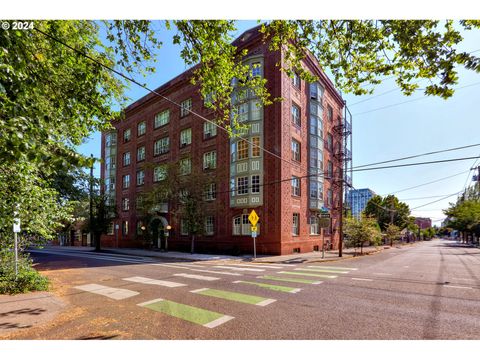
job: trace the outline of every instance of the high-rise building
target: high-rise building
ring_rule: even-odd
[[[351,117],[345,109],[344,102],[313,56],[309,54],[303,61],[302,66],[320,79],[316,83],[307,83],[296,74],[293,79],[275,65],[283,60],[281,51],[270,51],[256,27],[246,32],[233,42],[239,50],[248,49],[248,55],[242,60],[251,66],[253,74],[266,78],[268,90],[273,98],[285,99],[265,107],[251,93],[244,97],[233,96],[232,105],[238,110],[239,121],[250,126],[244,138],[230,138],[226,133],[188,110],[214,120],[214,113],[205,106],[197,85],[190,84],[191,70],[185,72],[159,87],[156,92],[180,105],[176,105],[152,93],[136,101],[124,110],[125,120],[112,122],[114,130],[102,134],[102,177],[111,203],[116,205],[118,216],[111,224],[108,234],[102,237],[102,244],[121,247],[150,246],[164,248],[166,231],[169,225],[168,249],[186,251],[190,250],[190,238],[184,229],[181,216],[172,208],[172,204],[160,203],[145,221],[136,210],[145,192],[162,179],[162,165],[179,161],[186,174],[194,170],[211,174],[214,179],[207,190],[204,234],[195,240],[195,250],[200,252],[253,253],[253,244],[248,216],[254,208],[260,219],[257,228],[257,254],[286,254],[319,250],[323,245],[322,240],[331,248],[339,247],[342,198],[342,188],[349,184],[351,176],[347,176],[351,160],[348,138],[351,134]],[[318,214],[327,207],[331,215],[331,225],[321,234]],[[150,242],[146,243],[145,231],[149,234]]]
[[[348,192],[346,197],[347,199],[347,203],[351,210],[352,215],[358,219],[359,219],[367,204],[367,202],[377,194],[368,188],[363,189],[353,189]]]

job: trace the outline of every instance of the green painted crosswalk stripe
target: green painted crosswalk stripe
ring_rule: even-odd
[[[204,288],[202,289],[193,290],[190,292],[213,297],[220,298],[233,301],[261,306],[265,306],[271,303],[277,301],[275,300],[241,293],[212,289]]]
[[[282,271],[278,273],[284,274],[308,276],[326,278],[330,278],[332,279],[337,277],[338,276],[330,275],[318,274],[314,273],[302,272],[294,272]]]
[[[248,281],[244,281],[240,280],[241,281],[234,281],[234,283],[241,283],[254,285],[271,290],[276,291],[292,293],[296,293],[300,291],[302,289],[271,284],[265,283],[261,283]]]
[[[287,278],[271,276],[259,276],[258,278],[271,280],[287,282],[299,283],[310,284],[317,284],[322,283],[315,280],[308,279],[294,278]]]
[[[321,272],[330,273],[347,274],[349,273],[349,271],[333,270],[325,269],[311,268],[309,267],[308,269],[302,268],[298,268],[294,270],[305,271]]]
[[[307,266],[310,268],[314,268],[329,269],[342,270],[349,271],[354,270],[358,270],[358,268],[339,267],[327,266],[315,266],[311,265],[313,266]]]
[[[215,327],[233,319],[233,317],[207,310],[191,306],[162,299],[156,299],[151,301],[139,304],[137,305],[159,312],[175,317],[210,328]]]

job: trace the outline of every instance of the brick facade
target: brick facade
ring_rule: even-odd
[[[135,200],[138,194],[151,188],[153,181],[153,165],[176,161],[186,154],[192,158],[192,168],[202,169],[204,152],[216,150],[216,170],[207,170],[215,175],[217,198],[208,203],[206,214],[214,216],[214,234],[201,236],[195,241],[195,252],[233,253],[253,253],[253,241],[249,235],[233,235],[233,217],[250,213],[253,207],[242,208],[230,206],[230,141],[225,131],[217,129],[217,135],[204,140],[204,120],[192,114],[182,117],[178,106],[154,94],[149,94],[125,108],[125,120],[113,122],[117,135],[115,162],[115,199],[118,216],[114,223],[119,225],[118,235],[103,235],[102,246],[135,247],[146,247],[142,235],[137,235],[136,228],[138,219],[135,209]],[[263,108],[263,147],[287,160],[286,162],[263,151],[263,183],[276,183],[263,187],[263,204],[254,208],[260,218],[260,233],[256,241],[258,254],[289,254],[295,251],[308,252],[322,248],[322,235],[310,235],[310,221],[308,173],[309,165],[308,145],[309,141],[309,84],[302,80],[299,89],[292,84],[292,80],[274,65],[281,60],[282,53],[269,51],[256,30],[252,29],[237,39],[235,43],[239,48],[245,47],[249,49],[248,57],[261,55],[263,60],[263,75],[268,80],[267,86],[272,98],[283,97],[282,101]],[[323,151],[323,162],[325,170],[331,160],[333,167],[333,179],[325,178],[323,185],[324,200],[328,197],[329,189],[333,192],[332,203],[324,202],[332,216],[332,226],[325,233],[325,241],[337,249],[339,241],[339,206],[342,199],[339,180],[343,177],[341,160],[335,154],[335,146],[342,146],[342,136],[333,129],[342,119],[343,101],[328,78],[324,75],[313,57],[309,57],[303,62],[306,69],[320,77],[320,83],[325,89],[323,99],[323,132],[325,141],[328,133],[332,135],[333,147],[331,151],[325,147]],[[190,85],[189,78],[191,72],[187,71],[158,88],[157,92],[177,103],[191,97],[193,111],[209,119],[214,119],[211,111],[205,108],[197,86]],[[180,220],[163,212],[162,216],[172,227],[168,243],[169,250],[189,251],[191,237],[180,235]],[[169,136],[169,153],[154,156],[154,141]],[[155,114],[170,109],[170,122],[166,125],[154,130]],[[293,196],[291,181],[277,182],[281,179],[288,179],[293,176],[301,177],[300,196]],[[180,130],[192,128],[192,143],[184,147],[180,147]],[[291,112],[292,103],[300,107],[300,126],[293,124]],[[292,213],[299,213],[299,236],[292,236]],[[300,143],[300,161],[292,160],[292,138]],[[136,186],[136,172],[142,168],[145,172],[144,185]],[[137,162],[136,156],[139,146],[146,146],[145,160]],[[146,120],[146,133],[137,137],[137,124]],[[131,155],[131,164],[123,167],[122,157],[128,150]],[[122,176],[130,174],[130,187],[122,189]],[[123,131],[131,128],[131,141],[123,142]],[[122,211],[122,198],[129,198],[129,211]],[[102,158],[105,159],[106,133],[102,137]],[[121,224],[128,220],[128,235],[123,234]],[[101,169],[102,178],[105,178],[105,161]],[[332,110],[332,117],[328,116],[330,106]]]

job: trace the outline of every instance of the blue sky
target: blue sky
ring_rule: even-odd
[[[479,143],[480,123],[477,119],[480,87],[480,75],[472,71],[462,69],[459,73],[460,77],[458,87],[474,85],[460,89],[448,100],[424,96],[421,90],[409,97],[402,95],[393,79],[388,79],[376,88],[374,94],[369,96],[343,95],[353,116],[353,166],[438,150]],[[358,172],[353,173],[353,184],[355,188],[369,187],[378,194],[384,195],[469,170],[475,160],[464,161],[394,169]],[[187,69],[179,55],[180,48],[171,44],[169,37],[174,33],[161,29],[158,34],[164,39],[164,44],[159,53],[156,73],[147,77],[144,81],[150,88],[155,88]],[[399,192],[396,196],[413,208],[442,198],[416,199],[424,197],[446,195],[461,191],[470,180],[472,174],[466,173],[415,189]],[[415,216],[431,217],[437,225],[444,217],[442,210],[457,198],[453,196],[444,200],[413,210]],[[480,156],[480,146],[468,149],[418,158],[406,162],[428,161],[461,157]],[[100,134],[96,133],[79,149],[83,153],[100,157]],[[470,52],[480,49],[479,32],[464,33],[465,39],[462,43],[460,49]],[[133,101],[147,94],[147,91],[132,84],[127,94]],[[257,25],[257,21],[239,21],[237,35],[250,28]],[[393,105],[418,98],[422,99],[394,106]],[[392,106],[384,109],[376,110],[387,106]],[[419,84],[426,85],[426,81]]]

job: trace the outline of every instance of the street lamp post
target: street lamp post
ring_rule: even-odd
[[[165,240],[165,251],[168,252],[168,242],[169,232],[172,228],[171,225],[167,225],[166,227]]]

